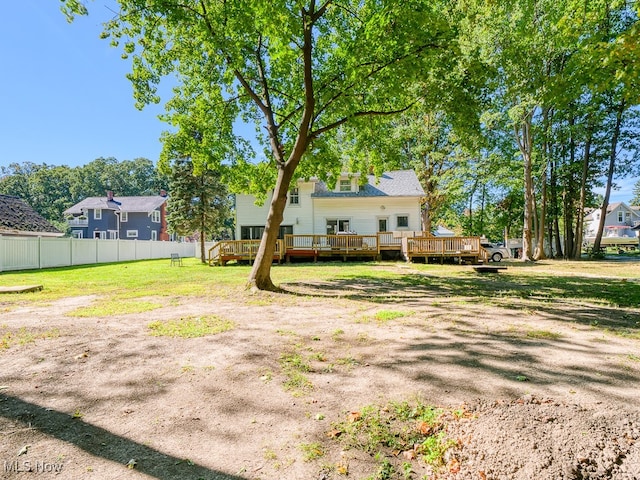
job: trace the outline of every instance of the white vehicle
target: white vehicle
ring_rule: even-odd
[[[489,260],[495,262],[500,262],[504,258],[510,258],[510,253],[508,249],[504,247],[493,244],[488,242],[482,241],[480,246],[486,250],[487,250]]]

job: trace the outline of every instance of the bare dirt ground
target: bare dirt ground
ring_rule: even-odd
[[[386,297],[397,285],[360,281],[325,284],[312,281],[283,285],[290,293],[176,300],[170,306],[142,314],[103,318],[79,318],[66,314],[97,299],[93,297],[68,298],[44,307],[25,304],[0,310],[0,325],[9,330],[56,331],[60,334],[0,351],[0,478],[130,479],[306,479],[367,478],[376,472],[376,458],[354,450],[344,450],[338,441],[327,436],[333,424],[366,405],[416,399],[447,409],[464,410],[465,415],[448,423],[446,433],[457,444],[447,453],[445,468],[434,472],[416,458],[406,478],[479,479],[640,479],[640,341],[608,332],[602,325],[640,316],[638,310],[561,302],[528,304],[525,300],[506,300],[501,306],[419,285],[403,285],[403,293],[390,304]],[[213,336],[189,339],[149,336],[148,322],[212,313],[235,322],[235,329]],[[306,389],[287,389],[282,357],[295,352],[311,364]],[[322,444],[322,456],[305,461],[305,445]],[[374,318],[381,309],[404,313],[402,317],[385,321]]]

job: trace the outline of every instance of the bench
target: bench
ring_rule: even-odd
[[[508,268],[505,266],[490,265],[486,265],[482,264],[484,265],[473,265],[472,267],[476,272],[481,273],[499,273],[500,270],[505,270]]]
[[[171,261],[170,265],[172,266],[177,265],[182,266],[182,259],[178,253],[171,253]]]

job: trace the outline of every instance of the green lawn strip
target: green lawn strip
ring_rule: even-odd
[[[56,328],[44,330],[22,327],[14,332],[5,326],[0,326],[0,351],[5,350],[17,345],[24,345],[34,343],[39,339],[47,339],[58,338],[60,334],[59,330]]]
[[[216,315],[208,315],[206,316],[190,316],[181,318],[176,320],[156,321],[149,323],[148,327],[151,331],[151,335],[156,336],[162,336],[188,338],[194,338],[218,334],[232,329],[236,326],[232,321],[222,318]]]

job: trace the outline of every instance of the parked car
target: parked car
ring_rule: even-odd
[[[510,253],[508,249],[502,246],[487,242],[481,242],[481,247],[487,250],[489,260],[496,262],[500,262],[504,258],[510,258]]]

